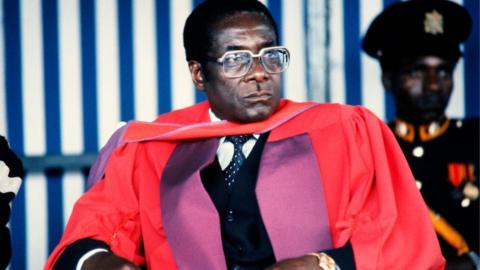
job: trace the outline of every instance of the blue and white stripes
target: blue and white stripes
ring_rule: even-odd
[[[134,119],[151,121],[158,114],[189,105],[204,99],[203,93],[195,90],[190,78],[182,44],[182,31],[186,17],[201,0],[3,0],[0,9],[2,20],[0,31],[0,134],[4,134],[17,154],[26,156],[94,153],[105,143],[120,121]],[[290,49],[292,56],[291,66],[284,77],[283,93],[285,97],[300,101],[313,97],[317,100],[366,105],[385,120],[393,117],[392,103],[380,84],[380,70],[378,64],[360,51],[361,36],[374,16],[391,0],[262,0],[271,10],[279,26],[281,43]],[[70,171],[66,172],[51,171],[47,173],[28,173],[14,202],[10,226],[13,232],[14,252],[10,269],[40,269],[60,236],[73,204],[84,190],[85,172]],[[455,0],[466,6],[473,15],[474,31],[465,47],[465,59],[460,62],[455,74],[456,86],[448,111],[451,116],[475,116],[479,114],[479,89],[478,0]],[[324,39],[312,39],[313,33],[324,35]],[[315,14],[314,7],[325,14]],[[321,83],[311,83],[318,78]]]

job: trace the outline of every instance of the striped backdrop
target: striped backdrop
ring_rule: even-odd
[[[189,105],[205,98],[194,89],[190,80],[181,41],[182,26],[191,9],[200,0],[3,0],[0,9],[1,20],[0,35],[0,134],[5,134],[16,152],[23,156],[79,155],[97,152],[120,122],[132,119],[153,120],[157,114]],[[375,14],[393,0],[264,0],[279,24],[282,44],[290,48],[292,55],[292,63],[284,78],[283,96],[299,101],[307,99],[365,105],[384,119],[392,119],[393,111],[391,98],[385,95],[380,83],[380,72],[378,64],[359,51],[360,38]],[[10,269],[41,269],[48,255],[59,239],[74,202],[85,189],[85,173],[77,171],[49,171],[45,173],[32,172],[28,174],[14,203],[10,225],[13,236],[13,257]],[[456,81],[455,90],[448,111],[449,115],[458,117],[479,115],[479,63],[478,24],[465,47],[466,57],[459,64],[455,74]],[[456,2],[464,4],[473,15],[475,24],[479,21],[479,0],[465,0]]]

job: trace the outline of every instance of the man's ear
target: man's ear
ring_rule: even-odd
[[[200,90],[204,90],[204,76],[202,70],[201,64],[199,62],[192,60],[188,62],[189,70],[190,70],[191,78],[196,88]]]
[[[384,89],[388,91],[392,91],[392,90],[393,81],[392,83],[393,75],[391,72],[385,71],[382,74],[382,82]]]

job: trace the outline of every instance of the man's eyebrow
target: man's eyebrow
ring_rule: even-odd
[[[275,41],[274,40],[270,40],[268,41],[267,41],[261,44],[261,46],[262,48],[274,46],[275,45]]]
[[[245,50],[247,49],[243,46],[237,45],[230,45],[226,47],[226,51],[239,50]]]
[[[228,45],[225,49],[227,50],[225,51],[240,50],[250,50],[246,47],[241,45]],[[260,44],[260,48],[270,47],[275,45],[275,42],[272,40],[268,41],[267,41]]]

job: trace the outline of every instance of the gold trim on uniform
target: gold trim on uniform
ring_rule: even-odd
[[[397,136],[398,136],[404,140],[409,142],[413,142],[414,141],[415,133],[415,129],[413,125],[402,120],[398,118],[395,121],[395,129],[394,129]]]
[[[450,120],[446,119],[448,120],[444,121],[441,125],[439,122],[432,122],[432,123],[419,126],[419,132],[420,140],[423,141],[428,141],[436,138],[443,134],[448,128],[450,124]]]
[[[448,119],[442,122],[432,122],[428,124],[419,125],[417,133],[414,124],[409,123],[397,118],[395,121],[395,126],[394,130],[396,135],[406,141],[410,142],[414,142],[415,136],[419,137],[420,141],[427,141],[432,140],[440,136],[445,133],[450,125],[450,120]]]
[[[434,226],[434,228],[438,235],[440,235],[450,246],[454,247],[457,251],[457,255],[459,256],[463,254],[468,253],[470,249],[467,243],[461,234],[440,215],[429,208],[428,210],[430,218]]]

